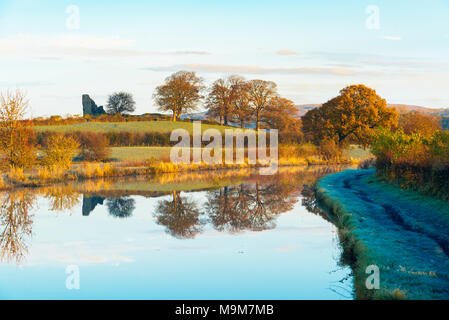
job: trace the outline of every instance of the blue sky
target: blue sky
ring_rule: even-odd
[[[250,1],[61,1],[0,0],[0,89],[21,87],[28,92],[34,116],[57,114],[81,114],[81,94],[88,93],[99,105],[105,104],[108,94],[118,90],[125,90],[134,94],[137,104],[137,113],[157,111],[151,98],[155,88],[171,73],[182,69],[195,71],[209,83],[221,76],[237,73],[249,79],[260,78],[277,82],[281,94],[298,104],[321,103],[337,95],[341,88],[354,83],[364,83],[372,87],[390,103],[402,103],[434,107],[449,107],[449,0],[403,1]],[[69,9],[71,5],[79,12],[79,19]]]

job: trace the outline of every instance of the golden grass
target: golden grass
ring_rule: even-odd
[[[9,180],[13,182],[24,182],[25,180],[24,170],[23,168],[15,167],[11,167],[7,175]]]

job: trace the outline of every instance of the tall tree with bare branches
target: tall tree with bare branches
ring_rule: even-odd
[[[203,89],[203,79],[196,76],[195,72],[180,71],[173,74],[166,79],[164,84],[156,88],[156,92],[154,93],[153,98],[158,106],[160,111],[171,111],[173,114],[173,121],[179,120],[182,114],[196,109],[198,104],[202,97],[201,92]]]

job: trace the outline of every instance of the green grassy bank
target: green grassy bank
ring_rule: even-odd
[[[318,182],[316,192],[317,198],[331,220],[338,228],[339,238],[343,249],[341,263],[352,267],[354,275],[355,299],[449,299],[449,206],[447,202],[424,196],[416,192],[404,190],[376,179],[374,170],[347,170],[340,173],[327,176]],[[365,284],[368,276],[365,269],[372,264],[380,268],[380,290],[368,290]]]

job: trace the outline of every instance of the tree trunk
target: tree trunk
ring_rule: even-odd
[[[256,113],[256,131],[259,131],[259,110],[257,110]]]

